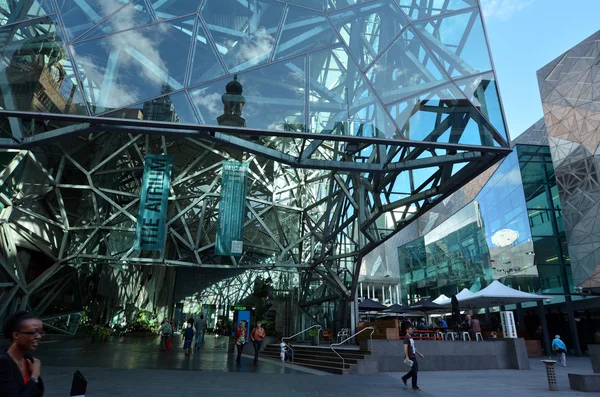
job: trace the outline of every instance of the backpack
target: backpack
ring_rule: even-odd
[[[170,324],[166,324],[163,326],[162,333],[164,335],[168,335],[172,333],[172,329]]]

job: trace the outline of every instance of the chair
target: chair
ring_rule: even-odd
[[[475,336],[476,336],[476,341],[482,341],[484,340],[481,332],[477,332]]]
[[[444,340],[451,340],[449,339],[455,340],[455,337],[456,333],[454,332],[447,332],[443,334]]]
[[[465,332],[467,331],[463,332],[462,333],[461,339],[464,341],[467,341],[467,337],[470,342],[471,340],[471,338],[469,332]]]
[[[349,329],[347,328],[342,328],[337,334],[337,343],[339,343],[349,337]]]
[[[325,329],[322,334],[323,339],[327,338],[329,344],[331,344],[331,339],[333,336],[333,330],[331,329]]]

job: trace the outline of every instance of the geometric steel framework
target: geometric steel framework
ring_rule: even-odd
[[[3,298],[19,296],[22,308],[32,304],[27,299],[68,268],[76,272],[87,266],[171,266],[175,267],[300,270],[300,308],[318,322],[319,306],[326,302],[340,302],[339,321],[347,321],[347,303],[354,300],[362,257],[510,152],[504,118],[477,0],[436,1],[392,0],[355,1],[205,0],[26,0],[0,7],[0,123],[3,170],[0,175],[2,211],[1,265]],[[148,153],[174,155],[172,185],[169,197],[167,248],[161,253],[135,251],[133,246],[144,157]],[[214,256],[222,159],[243,160],[250,164],[243,254],[240,258]],[[235,113],[239,125],[218,125],[224,110],[221,96],[234,75],[244,89],[245,105]],[[36,273],[26,274],[32,253],[36,253]]]
[[[544,112],[544,117],[563,210],[570,259],[574,285],[588,291],[600,292],[600,157],[600,70],[598,66],[600,59],[600,30],[537,71]]]

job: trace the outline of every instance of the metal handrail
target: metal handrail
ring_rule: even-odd
[[[291,336],[286,337],[282,337],[281,340],[282,344],[284,341],[284,339],[288,340],[294,338],[294,337],[304,333],[314,328],[318,328],[318,332],[317,335],[319,338],[319,335],[322,330],[322,326],[320,325],[314,325],[297,333]],[[289,348],[292,352],[292,361],[293,363],[294,353],[294,349],[293,349],[290,344]]]
[[[359,334],[369,329],[372,330],[371,335],[370,333],[369,338],[372,342],[372,336],[375,331],[376,330],[372,327],[366,327],[364,328],[358,332],[352,335],[346,339],[340,342],[333,344],[330,345],[331,350],[342,360],[342,370],[345,369],[345,360],[334,348],[334,346],[339,346],[353,338]]]

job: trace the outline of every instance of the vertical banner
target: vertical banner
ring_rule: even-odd
[[[144,172],[141,192],[140,197],[140,203],[136,233],[135,250],[160,251],[164,249],[166,235],[165,228],[167,213],[172,161],[172,156],[162,155],[147,154],[145,158]]]
[[[513,312],[511,311],[501,311],[500,314],[503,333],[503,338],[517,338],[516,324],[515,324]]]
[[[215,255],[232,256],[241,256],[243,249],[243,232],[246,210],[245,204],[246,199],[248,163],[233,161],[223,161],[222,166],[222,180],[220,196],[218,226],[215,249]]]

